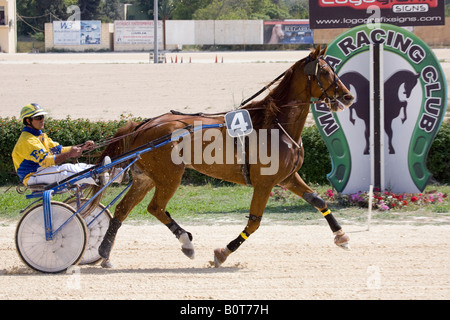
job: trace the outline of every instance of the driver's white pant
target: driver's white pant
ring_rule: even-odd
[[[59,165],[43,168],[41,168],[29,178],[27,183],[28,185],[51,184],[56,182],[60,182],[65,179],[77,173],[87,169],[94,165],[83,163],[72,164],[70,163],[64,163],[66,164]],[[89,178],[84,178],[76,182],[76,184],[96,184],[94,179],[91,177],[87,177]]]

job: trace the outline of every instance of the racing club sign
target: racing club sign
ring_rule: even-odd
[[[313,105],[312,110],[316,123],[330,153],[332,164],[332,171],[327,177],[338,192],[345,194],[368,190],[370,185],[395,192],[417,193],[423,191],[431,176],[425,165],[428,152],[444,118],[447,106],[446,80],[439,62],[429,47],[413,34],[397,26],[382,24],[376,29],[367,24],[349,30],[338,37],[329,45],[325,58],[335,69],[341,80],[355,96],[355,103],[343,112],[333,113],[329,111],[326,105]]]
[[[348,28],[367,23],[386,23],[401,26],[440,25],[445,25],[445,2],[442,0],[309,0],[310,18],[310,25],[311,29],[335,28]]]

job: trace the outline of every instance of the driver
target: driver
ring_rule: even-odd
[[[95,143],[90,140],[81,145],[64,147],[47,136],[47,134],[42,132],[44,128],[44,123],[46,112],[41,108],[39,104],[32,103],[23,107],[20,114],[20,119],[24,125],[22,132],[12,152],[12,157],[15,169],[22,183],[27,186],[41,184],[50,184],[55,182],[59,182],[68,177],[91,167],[92,165],[81,163],[62,163],[70,158],[77,158],[81,156],[83,151],[91,148]],[[95,180],[91,177],[79,180],[76,184],[95,184]]]

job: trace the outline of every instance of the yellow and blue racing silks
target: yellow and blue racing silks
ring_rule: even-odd
[[[71,147],[64,147],[50,139],[47,135],[40,130],[37,130],[30,127],[24,127],[20,136],[13,150],[12,155],[14,165],[21,182],[26,185],[30,176],[42,167],[47,167],[55,165],[54,154],[64,153],[70,150]]]

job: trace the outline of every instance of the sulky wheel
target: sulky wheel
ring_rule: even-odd
[[[105,234],[109,226],[110,219],[112,218],[111,214],[109,210],[104,210],[105,207],[100,203],[96,208],[87,214],[85,209],[81,214],[87,226],[88,231],[87,244],[86,250],[79,264],[81,265],[90,264],[94,264],[98,263],[102,259],[98,252],[98,248],[103,240]],[[67,201],[66,203],[75,208],[77,207],[77,200],[73,198]],[[80,201],[80,207],[88,200],[84,199]]]
[[[87,228],[83,218],[78,215],[72,207],[64,203],[52,201],[51,206],[53,231],[58,230],[62,225],[62,228],[54,234],[52,240],[46,240],[44,221],[44,208],[42,203],[36,205],[28,209],[21,218],[17,226],[15,235],[16,247],[20,257],[28,266],[35,270],[46,273],[58,273],[67,270],[70,266],[75,265],[80,261],[86,248],[87,238]]]

